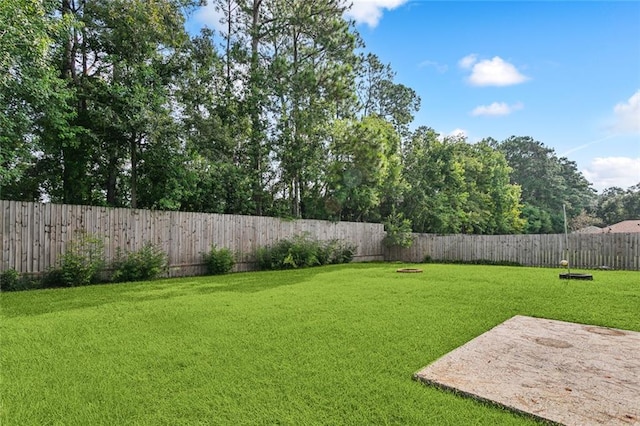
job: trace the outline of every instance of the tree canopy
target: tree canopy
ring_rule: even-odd
[[[492,146],[504,154],[508,164],[512,168],[511,182],[520,186],[522,191],[523,216],[526,221],[525,232],[530,233],[547,233],[551,232],[560,233],[564,230],[563,206],[566,206],[567,216],[573,217],[594,204],[596,197],[596,192],[578,169],[576,163],[564,158],[558,158],[553,150],[542,143],[530,137],[519,137],[513,136],[501,142],[489,141]]]
[[[206,28],[194,36],[184,30],[187,16],[202,0],[0,0],[0,194],[1,198],[158,209],[364,221],[411,220],[415,232],[494,234],[561,231],[563,203],[572,217],[595,218],[608,222],[638,214],[637,189],[611,188],[598,198],[573,161],[555,156],[553,150],[530,137],[513,137],[501,142],[490,139],[471,144],[464,138],[442,137],[433,130],[413,122],[421,100],[414,90],[397,81],[392,67],[365,47],[352,23],[344,18],[346,3],[339,0],[212,0],[223,16],[219,33]]]

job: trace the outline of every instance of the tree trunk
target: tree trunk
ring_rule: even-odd
[[[259,91],[260,78],[258,78],[259,66],[260,21],[260,7],[263,0],[253,0],[252,11],[251,38],[250,91],[250,110],[251,124],[250,149],[249,151],[253,174],[253,182],[252,197],[255,204],[255,214],[259,216],[263,214],[262,189],[263,191],[262,178],[262,149],[261,145],[262,133],[262,125],[260,117],[262,101]]]
[[[61,142],[62,164],[63,171],[62,176],[63,202],[71,204],[85,204],[88,200],[86,176],[84,170],[86,159],[80,147],[70,144],[62,137]],[[66,37],[61,66],[61,77],[66,81],[69,86],[77,86],[77,75],[75,67],[75,60],[77,52],[77,33],[74,28]],[[61,13],[64,19],[68,15],[77,13],[74,0],[62,0],[61,7]]]
[[[117,165],[117,156],[113,155],[109,158],[108,168],[108,172],[106,183],[106,197],[107,205],[111,206],[115,206],[119,205],[117,198],[117,176],[118,172]]]
[[[134,132],[130,139],[130,150],[131,172],[131,188],[130,192],[131,200],[131,208],[137,208],[137,183],[138,178],[137,171],[137,161],[138,163],[137,154],[137,138]]]
[[[294,25],[292,31],[292,63],[293,69],[292,96],[293,100],[292,105],[292,110],[291,114],[293,151],[291,168],[293,168],[292,173],[293,178],[292,213],[293,217],[297,218],[301,218],[300,205],[301,181],[301,173],[303,168],[304,156],[302,153],[302,147],[300,142],[299,127],[300,123],[299,112],[299,98],[301,89],[300,85],[296,85],[296,78],[299,72],[298,43],[298,39],[299,33]]]

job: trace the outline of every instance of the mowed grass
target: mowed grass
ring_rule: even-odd
[[[557,278],[561,270],[467,265],[421,265],[423,274],[396,274],[398,264],[360,264],[276,272],[260,272],[135,283],[1,294],[1,425],[123,425],[274,424],[293,425],[364,424],[463,425],[536,424],[535,420],[413,381],[412,374],[453,349],[517,314],[640,331],[640,272],[594,271],[594,281],[567,281]]]

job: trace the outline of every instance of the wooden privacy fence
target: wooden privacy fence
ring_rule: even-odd
[[[73,241],[87,234],[99,237],[104,241],[106,261],[112,260],[118,248],[130,251],[140,249],[146,243],[154,243],[168,255],[170,276],[198,275],[204,273],[203,255],[213,246],[229,248],[238,255],[236,271],[255,269],[255,253],[258,248],[270,245],[281,239],[307,233],[320,240],[340,239],[357,245],[354,261],[397,260],[408,262],[422,262],[427,256],[434,260],[513,262],[528,266],[557,267],[561,259],[566,258],[565,236],[561,234],[544,235],[455,235],[413,234],[415,238],[413,247],[385,249],[382,243],[385,233],[381,224],[342,222],[335,223],[316,220],[283,220],[279,218],[132,209],[8,201],[0,201],[0,272],[15,268],[19,273],[39,274],[56,265],[60,257]],[[622,234],[569,234],[569,259],[572,268],[595,268],[606,266],[616,269],[640,270],[640,233]]]
[[[414,244],[409,248],[394,248],[385,250],[385,259],[412,262],[423,262],[427,256],[432,260],[455,261],[476,261],[513,262],[529,266],[558,267],[561,260],[567,258],[565,234],[527,235],[450,235],[414,234]],[[608,234],[569,234],[568,239],[569,252],[568,259],[572,268],[598,268],[604,266],[615,269],[640,270],[640,233],[610,233]]]
[[[0,272],[12,268],[20,273],[39,274],[56,265],[59,259],[71,242],[85,235],[100,237],[104,242],[107,262],[113,259],[118,248],[131,251],[139,250],[146,243],[154,243],[168,255],[170,276],[196,275],[204,273],[203,254],[213,246],[229,248],[238,255],[236,270],[249,270],[255,268],[255,253],[258,248],[270,245],[279,240],[305,233],[320,240],[340,239],[357,245],[354,261],[383,260],[383,247],[381,242],[384,236],[383,224],[341,222],[335,223],[316,220],[283,220],[279,218],[132,209],[10,201],[0,201],[0,228],[2,232],[0,243]]]

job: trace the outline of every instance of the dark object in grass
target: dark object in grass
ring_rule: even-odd
[[[573,273],[560,273],[559,276],[560,279],[567,279],[586,280],[593,280],[593,276],[591,274]]]
[[[426,255],[422,263],[452,264],[484,265],[503,266],[523,266],[521,263],[512,261],[506,261],[502,260],[496,261],[487,259],[465,260],[434,259],[430,255]]]
[[[396,272],[401,273],[422,273],[423,271],[422,269],[412,268],[399,268],[401,269],[397,269]]]

